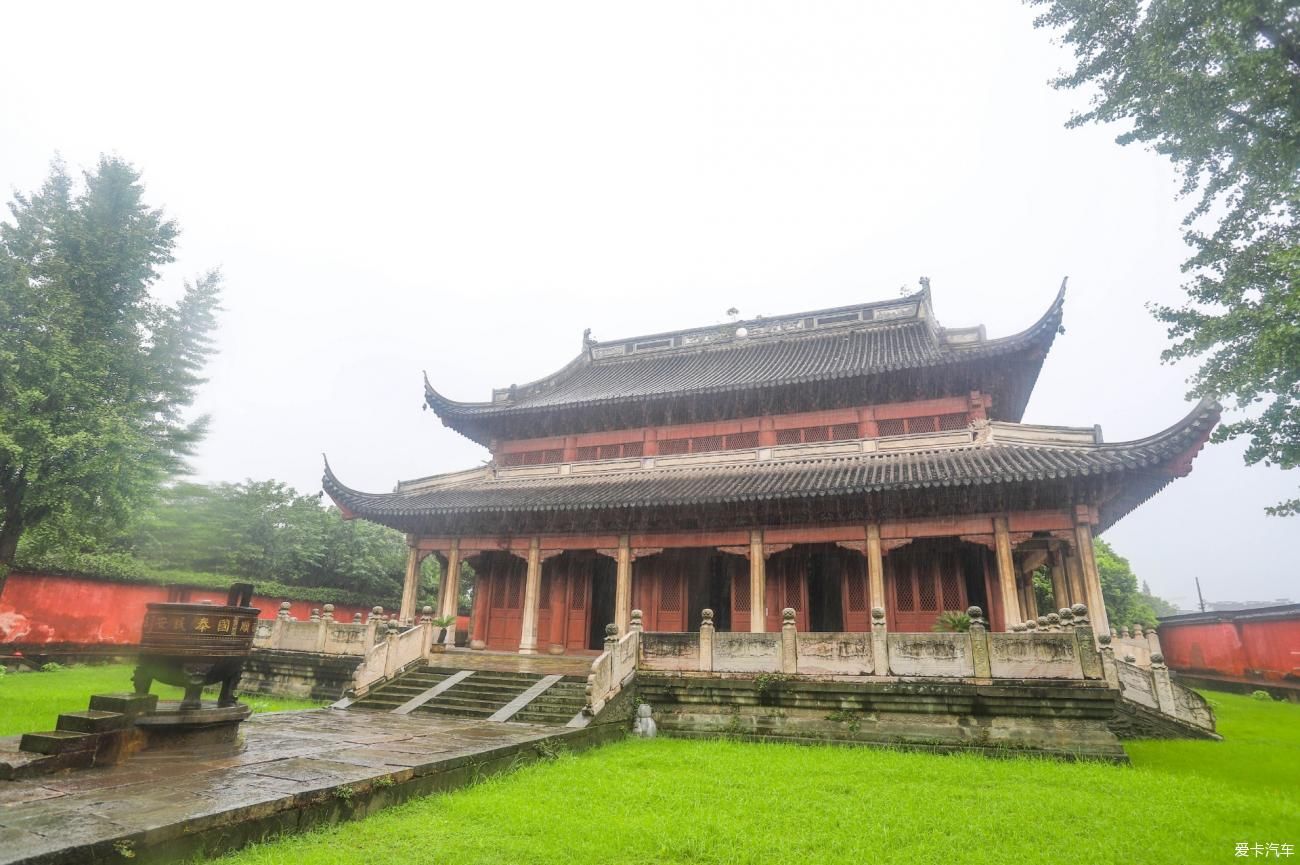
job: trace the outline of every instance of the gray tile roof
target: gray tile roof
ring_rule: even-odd
[[[849,497],[878,493],[912,494],[925,489],[983,487],[1105,477],[1116,482],[1114,497],[1104,508],[1107,525],[1141,503],[1186,469],[1219,418],[1218,403],[1205,401],[1177,425],[1146,439],[1114,444],[1049,444],[1025,440],[991,441],[952,447],[775,460],[748,463],[648,469],[546,477],[496,477],[489,468],[478,481],[461,479],[449,486],[417,487],[403,492],[371,495],[346,488],[326,465],[323,488],[339,504],[357,516],[408,530],[413,518],[432,519],[455,516],[626,511],[640,509],[680,509],[731,503]]]
[[[917,370],[963,365],[977,359],[1008,358],[1026,368],[1020,376],[984,376],[985,382],[963,382],[961,387],[1008,391],[1004,399],[994,401],[994,418],[1018,421],[1042,362],[1061,325],[1065,285],[1040,320],[1020,334],[1000,339],[985,339],[982,327],[946,331],[935,324],[928,289],[902,299],[648,336],[608,343],[588,342],[582,354],[559,372],[528,384],[495,390],[491,402],[476,403],[452,401],[435,390],[426,378],[426,400],[447,425],[484,444],[492,435],[493,420],[581,408],[624,404],[664,398],[764,390],[841,380],[877,378]],[[740,327],[747,335],[735,336]]]

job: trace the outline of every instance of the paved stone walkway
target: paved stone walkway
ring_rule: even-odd
[[[415,795],[461,786],[477,775],[537,756],[545,739],[569,740],[578,747],[594,739],[585,731],[535,725],[325,709],[256,715],[242,726],[242,744],[140,753],[115,766],[60,774],[27,781],[0,782],[0,863],[53,863],[126,862],[123,851],[136,855],[134,861],[173,861],[193,851],[231,849],[266,835],[366,813]]]

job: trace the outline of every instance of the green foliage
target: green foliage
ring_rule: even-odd
[[[395,606],[400,597],[407,556],[405,540],[399,532],[367,522],[343,520],[337,509],[322,507],[319,497],[302,495],[282,482],[250,480],[239,484],[201,485],[181,482],[163,490],[157,503],[135,519],[132,529],[106,538],[40,528],[28,533],[19,548],[18,561],[25,568],[49,572],[79,574],[132,582],[197,585],[224,588],[236,580],[253,581],[259,593],[280,597],[335,603]],[[426,560],[422,590],[435,597],[440,576],[435,557]],[[466,582],[472,586],[472,570]]]
[[[1167,324],[1172,346],[1164,352],[1164,359],[1202,358],[1190,395],[1230,395],[1247,416],[1217,429],[1214,441],[1247,436],[1246,462],[1293,468],[1300,464],[1300,14],[1291,0],[1027,0],[1044,9],[1035,24],[1057,30],[1078,61],[1075,69],[1053,82],[1060,88],[1088,87],[1094,94],[1089,109],[1074,116],[1069,125],[1124,122],[1118,144],[1141,143],[1168,157],[1183,177],[1182,195],[1197,197],[1184,222],[1184,237],[1194,252],[1185,263],[1187,301],[1182,307],[1155,306],[1155,317]],[[1300,497],[1268,509],[1279,516],[1300,513]]]
[[[964,612],[960,611],[944,611],[938,617],[931,630],[938,632],[969,632],[971,625],[971,617]]]
[[[1273,698],[1267,691],[1261,690],[1253,690],[1250,697],[1258,701],[1271,701]]]
[[[20,538],[29,530],[105,534],[125,527],[165,479],[177,472],[205,431],[205,418],[187,421],[184,416],[202,382],[201,371],[212,350],[211,335],[219,305],[220,277],[214,270],[188,285],[175,307],[156,303],[149,294],[161,266],[171,262],[178,228],[160,212],[145,205],[137,171],[121,160],[103,157],[78,187],[62,164],[55,163],[39,192],[15,196],[9,207],[11,220],[0,225],[0,394],[0,563],[12,565]]]
[[[1130,626],[1136,623],[1155,625],[1157,615],[1138,590],[1138,581],[1127,559],[1116,554],[1106,541],[1094,538],[1094,552],[1107,614],[1112,627]]]
[[[64,665],[57,662],[48,662],[40,666],[40,672],[49,673],[59,672],[67,668]]]
[[[0,736],[10,736],[27,732],[53,729],[58,714],[86,709],[90,694],[129,691],[133,689],[132,680],[133,664],[107,664],[103,665],[71,665],[51,673],[31,672],[11,673],[0,680],[0,704],[5,708],[0,714]],[[258,695],[241,695],[240,699],[255,712],[283,711],[316,708],[323,705],[317,701]],[[155,682],[151,691],[163,700],[179,700],[183,693],[181,689]]]
[[[1031,576],[1031,582],[1039,612],[1044,615],[1058,610],[1067,605],[1058,602],[1055,597],[1048,566],[1044,565],[1035,570]]]
[[[760,865],[778,860],[805,863],[1001,863],[1040,860],[1058,865],[1128,861],[1148,865],[1231,862],[1236,841],[1293,839],[1300,809],[1294,782],[1300,767],[1300,706],[1224,695],[1218,710],[1225,741],[1126,741],[1135,766],[1061,762],[1007,753],[1002,760],[970,754],[938,755],[897,750],[666,738],[621,741],[563,760],[535,763],[446,795],[416,798],[363,819],[260,844],[216,861],[224,865],[348,865],[397,861],[428,862],[431,837],[461,865],[485,863],[718,863]],[[1027,790],[1069,817],[1069,830],[1035,844],[1025,840]],[[863,790],[889,790],[863,806]],[[666,829],[666,815],[691,815]]]

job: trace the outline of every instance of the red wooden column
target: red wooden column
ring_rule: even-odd
[[[474,589],[473,622],[470,644],[471,649],[480,650],[485,649],[488,630],[489,598],[492,587],[490,578],[487,573],[479,573],[476,578]]]
[[[569,559],[556,558],[549,566],[548,579],[543,581],[543,585],[548,586],[549,598],[544,598],[543,602],[548,604],[550,612],[548,643],[548,652],[552,654],[561,654],[565,651],[568,619],[567,612],[572,580],[571,563]],[[543,568],[548,567],[544,560]]]

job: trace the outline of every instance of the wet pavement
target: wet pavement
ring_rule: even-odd
[[[74,863],[125,861],[168,861],[182,853],[230,849],[271,834],[360,815],[414,795],[460,786],[477,776],[547,752],[554,744],[539,745],[545,739],[571,740],[577,746],[591,738],[582,731],[536,725],[324,709],[256,715],[243,725],[240,744],[142,752],[115,766],[68,772],[25,781],[0,782],[0,863]]]

